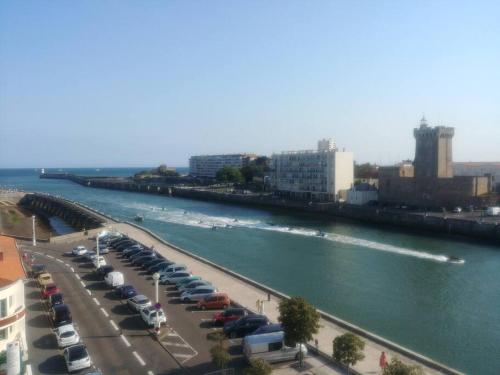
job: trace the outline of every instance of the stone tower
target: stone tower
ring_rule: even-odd
[[[454,128],[450,127],[439,126],[433,128],[429,127],[424,116],[421,121],[419,128],[414,129],[414,135],[416,139],[416,148],[414,164],[415,172],[415,177],[453,178],[452,153],[452,139],[454,135]]]

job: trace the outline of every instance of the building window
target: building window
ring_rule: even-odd
[[[0,318],[6,317],[8,315],[7,310],[7,299],[5,298],[1,300],[0,301]]]
[[[0,329],[0,340],[6,340],[7,338],[7,329]]]

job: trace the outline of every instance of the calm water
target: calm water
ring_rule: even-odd
[[[402,233],[331,220],[326,221],[302,214],[288,214],[189,200],[133,193],[86,188],[68,181],[40,180],[35,170],[0,170],[0,186],[57,194],[82,202],[118,218],[130,219],[138,213],[146,215],[143,225],[171,242],[288,294],[305,296],[319,308],[441,362],[470,374],[500,374],[500,249],[496,246]],[[104,169],[98,170],[69,170],[79,174],[129,175],[141,169]],[[465,259],[465,265],[454,265],[444,261],[444,255],[455,255]],[[316,237],[317,229],[328,233],[326,238]],[[221,228],[211,231],[213,225]]]

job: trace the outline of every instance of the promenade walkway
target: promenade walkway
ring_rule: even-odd
[[[256,301],[265,299],[264,312],[272,322],[277,322],[279,314],[278,308],[279,298],[274,296],[268,301],[268,293],[243,281],[234,276],[184,253],[162,242],[147,232],[127,223],[110,224],[112,228],[126,234],[147,246],[152,246],[162,255],[176,262],[185,264],[189,270],[216,285],[223,291],[227,292],[234,301],[251,310],[256,311]],[[395,356],[407,363],[417,364],[423,367],[425,374],[461,374],[452,370],[445,372],[437,371],[387,348],[373,341],[363,338],[366,344],[364,353],[366,358],[355,366],[354,370],[362,374],[380,374],[379,359],[381,352],[385,351],[389,360]],[[321,352],[331,355],[332,351],[332,342],[335,337],[348,331],[338,325],[322,318],[320,331],[315,337],[318,343],[318,347]],[[317,373],[341,374],[342,372],[333,368],[322,368],[320,372],[310,371]],[[323,367],[325,363],[310,366],[317,367]]]

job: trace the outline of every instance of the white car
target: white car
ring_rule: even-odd
[[[109,247],[102,245],[100,245],[99,248],[99,253],[102,254],[108,254],[110,250],[109,251]],[[93,250],[96,252],[97,252],[97,246],[95,246]]]
[[[76,256],[80,256],[85,255],[88,251],[85,246],[78,246],[72,249],[72,254]]]
[[[129,298],[127,301],[128,306],[132,309],[136,311],[139,311],[152,305],[151,301],[144,295],[136,295],[136,296]]]
[[[158,317],[159,324],[165,324],[167,320],[166,316],[161,308],[158,311],[154,306],[150,306],[140,310],[140,313],[141,317],[146,324],[150,327],[154,327]]]
[[[73,345],[80,343],[80,337],[78,333],[74,328],[73,324],[67,324],[59,327],[54,330],[59,347],[62,348]]]
[[[203,286],[199,286],[193,289],[188,290],[183,292],[180,297],[181,301],[186,302],[191,302],[203,300],[204,298],[209,296],[212,294],[217,292],[217,289],[213,286],[209,285],[205,285]]]
[[[74,372],[83,369],[88,368],[92,366],[92,362],[86,347],[84,344],[78,344],[69,347],[64,350],[64,356],[68,372]]]
[[[99,256],[99,258],[98,259],[97,256],[93,258],[93,264],[96,269],[107,264],[105,258],[103,256]]]
[[[179,271],[173,273],[169,275],[164,275],[160,277],[160,283],[163,284],[171,284],[176,283],[181,280],[191,276],[193,275],[190,272],[186,271]]]

